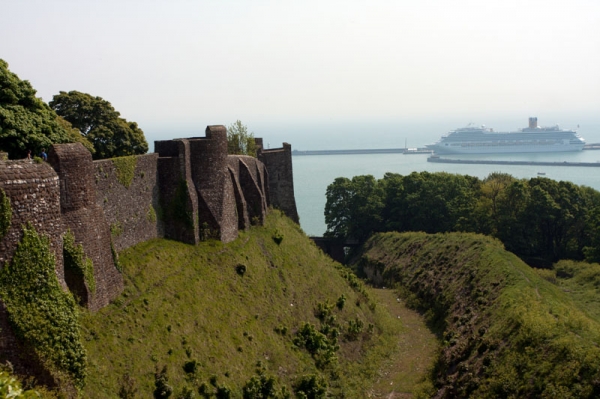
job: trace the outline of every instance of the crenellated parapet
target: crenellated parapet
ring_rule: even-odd
[[[48,237],[56,262],[56,273],[62,288],[71,290],[83,305],[92,310],[100,309],[118,296],[123,290],[123,278],[118,265],[118,252],[138,243],[157,237],[164,237],[192,244],[209,238],[229,242],[238,237],[238,231],[263,222],[269,206],[277,207],[294,220],[298,220],[294,197],[290,145],[285,143],[282,149],[264,150],[258,138],[258,158],[227,154],[227,133],[224,125],[207,126],[204,137],[156,141],[154,154],[94,161],[88,151],[80,144],[58,144],[50,147],[48,162],[20,161],[0,161],[0,187],[11,202],[11,226],[0,240],[0,267],[10,261],[22,235],[22,227],[30,223],[37,232]],[[69,231],[73,236],[76,244],[81,245],[84,253],[93,263],[93,288],[80,272],[65,271],[63,260],[63,238]]]
[[[95,311],[107,305],[121,294],[124,284],[118,261],[118,252],[149,239],[164,237],[192,244],[212,238],[228,243],[237,237],[239,231],[264,222],[269,206],[278,207],[293,220],[298,221],[293,189],[291,146],[285,143],[282,149],[262,150],[262,139],[257,139],[259,157],[227,154],[227,133],[224,126],[207,126],[205,137],[156,141],[154,154],[93,161],[90,152],[80,144],[56,144],[49,149],[48,162],[3,160],[0,153],[0,188],[6,201],[0,202],[0,270],[10,263],[23,235],[23,227],[29,225],[39,234],[48,238],[50,249],[54,256],[56,274],[61,287],[72,292],[82,306]],[[37,376],[39,381],[52,381],[49,373],[14,332],[5,303],[0,299],[0,364],[10,360],[18,374]],[[75,265],[71,250],[91,261]],[[8,218],[11,226],[4,229]]]

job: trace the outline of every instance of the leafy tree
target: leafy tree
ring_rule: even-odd
[[[228,150],[228,154],[237,155],[248,155],[256,157],[256,146],[253,133],[248,133],[247,127],[239,119],[227,128]]]
[[[94,159],[101,159],[140,154],[148,152],[148,146],[143,132],[135,122],[130,122],[120,117],[120,113],[114,109],[111,103],[99,97],[94,97],[89,94],[76,91],[65,92],[61,91],[58,95],[55,95],[49,105],[60,116],[69,122],[74,128],[78,129],[81,135],[91,142],[95,150]]]
[[[24,158],[29,150],[34,154],[39,154],[42,148],[46,148],[55,143],[65,143],[74,141],[65,127],[57,118],[56,113],[43,101],[35,96],[36,92],[28,81],[19,79],[17,75],[9,71],[7,62],[0,59],[0,150],[8,152],[10,159]]]
[[[361,241],[367,239],[372,232],[381,231],[382,214],[384,207],[384,193],[381,184],[371,175],[355,176],[350,180],[346,178],[337,178],[327,189],[326,193],[327,201],[325,209],[325,219],[327,226],[326,236],[342,238],[353,238]]]

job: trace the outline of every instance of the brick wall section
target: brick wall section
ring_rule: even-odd
[[[0,267],[7,261],[11,260],[17,245],[22,236],[22,226],[31,223],[38,233],[45,235],[50,239],[50,247],[56,259],[56,271],[60,284],[66,289],[64,274],[62,248],[62,236],[65,230],[61,217],[59,179],[56,173],[48,163],[37,163],[30,161],[24,160],[20,161],[0,161],[0,186],[10,199],[12,211],[11,226],[5,237],[0,240]]]
[[[0,186],[10,199],[12,211],[11,226],[5,237],[0,240],[0,268],[11,260],[16,248],[22,237],[22,226],[30,222],[35,228],[37,232],[44,235],[50,239],[50,247],[56,258],[56,271],[60,284],[66,289],[64,275],[62,249],[62,239],[65,229],[61,220],[60,207],[60,193],[58,176],[48,163],[37,163],[24,161],[0,161]],[[42,383],[53,386],[54,382],[47,372],[39,367],[40,362],[36,359],[35,355],[22,346],[12,331],[4,305],[0,299],[0,362],[4,364],[7,360],[11,362],[17,374],[33,376]]]
[[[235,198],[234,185],[229,174],[227,166],[227,134],[224,126],[207,126],[205,138],[190,139],[192,179],[198,192],[199,218],[200,224],[207,223],[212,230],[216,231],[220,241],[229,242],[237,238],[238,232],[238,221]]]
[[[96,285],[96,292],[91,292],[86,285],[82,276],[65,269],[65,278],[70,290],[78,296],[84,305],[93,311],[97,310],[107,305],[120,294],[123,288],[123,279],[121,274],[115,267],[111,250],[111,240],[109,226],[104,216],[103,210],[96,202],[96,189],[94,179],[95,170],[90,152],[79,143],[73,144],[54,145],[49,149],[48,160],[58,174],[60,183],[61,207],[62,219],[66,227],[71,230],[77,243],[82,245],[86,256],[92,260],[94,267],[94,277]]]
[[[265,165],[268,172],[268,180],[270,205],[281,210],[296,223],[299,223],[299,217],[297,211],[294,192],[292,162],[291,145],[287,143],[283,143],[283,148],[266,150],[262,148],[258,151],[258,157]]]
[[[180,139],[165,141],[155,141],[155,151],[159,154],[158,165],[158,180],[162,213],[164,217],[164,233],[165,237],[191,244],[199,243],[198,218],[198,199],[194,183],[191,177],[190,149],[189,140]],[[184,180],[186,184],[186,203],[185,210],[188,214],[191,224],[172,218],[171,213],[178,187]]]
[[[162,222],[158,216],[159,212],[159,188],[157,177],[158,154],[146,154],[137,157],[133,180],[130,186],[126,187],[119,182],[115,165],[111,159],[94,161],[94,176],[96,187],[96,203],[103,209],[106,220],[111,228],[111,232],[121,232],[117,234],[112,233],[112,241],[115,249],[119,252],[136,244],[154,238],[164,236]],[[157,218],[152,217],[153,210]]]

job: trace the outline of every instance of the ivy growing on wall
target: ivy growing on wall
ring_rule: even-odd
[[[91,293],[95,293],[96,288],[92,260],[86,257],[82,245],[75,242],[75,237],[69,229],[63,238],[63,245],[64,265],[65,269],[69,269],[77,275],[82,276],[87,287]]]
[[[121,273],[123,272],[123,269],[119,259],[118,251],[117,253],[111,238],[111,252],[113,259],[114,264],[116,269]]]
[[[137,162],[137,156],[124,156],[126,157],[111,158],[116,171],[117,179],[124,187],[129,188],[132,182],[134,177],[134,173]]]
[[[10,227],[11,223],[12,212],[10,200],[6,194],[3,189],[0,188],[0,240],[4,237],[8,231]]]
[[[188,200],[188,186],[186,180],[180,179],[173,199],[168,207],[168,211],[173,220],[183,223],[186,227],[190,228],[194,227],[192,215],[190,213],[187,208]]]
[[[32,225],[23,226],[23,237],[18,245],[11,262],[0,271],[0,296],[7,310],[10,323],[19,339],[34,350],[43,363],[44,367],[52,371],[56,375],[67,375],[79,389],[84,386],[86,374],[86,353],[81,340],[77,306],[71,294],[62,290],[55,272],[55,259],[49,248],[48,238],[37,233]]]

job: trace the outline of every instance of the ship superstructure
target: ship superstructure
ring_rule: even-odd
[[[561,130],[558,125],[551,127],[544,127],[538,126],[536,117],[529,117],[529,127],[513,132],[496,132],[484,126],[478,127],[467,126],[450,132],[435,143],[426,146],[437,154],[473,154],[496,153],[524,153],[581,151],[586,143],[574,130]]]

